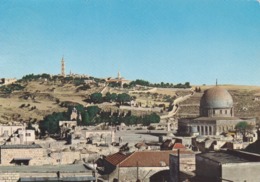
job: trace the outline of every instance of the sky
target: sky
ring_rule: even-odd
[[[156,82],[183,83],[187,81],[193,84],[214,84],[216,80],[221,84],[260,85],[260,2],[255,0],[141,0],[19,0],[0,0],[0,77],[20,78],[24,75],[32,73],[37,74],[43,73],[60,74],[60,63],[63,56],[66,64],[66,73],[70,72],[89,75],[102,78],[116,76],[119,69],[123,77],[130,80],[141,79]]]

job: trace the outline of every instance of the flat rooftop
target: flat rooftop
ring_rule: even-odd
[[[54,182],[90,182],[95,181],[95,177],[89,176],[87,177],[64,177],[60,178],[54,177],[36,177],[24,178],[23,177],[18,181],[23,182],[47,182],[45,181]]]
[[[232,155],[227,153],[221,152],[211,152],[207,153],[199,154],[199,156],[203,157],[208,159],[222,164],[231,163],[237,163],[252,162],[251,160],[248,160],[244,158]]]
[[[236,150],[232,150],[226,149],[228,150],[223,150],[216,152],[211,152],[199,154],[197,155],[219,163],[221,164],[232,163],[237,163],[254,162],[260,162],[260,156],[259,154],[243,151]]]
[[[37,144],[32,144],[34,145],[1,145],[0,148],[3,149],[26,149],[39,148],[43,148],[41,146]]]
[[[92,173],[92,171],[88,169],[82,164],[75,164],[71,165],[57,165],[31,166],[0,166],[0,173],[6,173],[10,172],[15,173],[55,173],[59,171],[61,173],[82,173],[86,174],[88,173]]]

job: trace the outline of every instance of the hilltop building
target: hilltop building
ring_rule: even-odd
[[[1,78],[0,81],[0,86],[3,85],[8,85],[16,82],[18,80],[15,78]]]
[[[243,119],[235,117],[233,101],[232,97],[228,91],[223,88],[219,86],[214,87],[209,89],[205,91],[200,101],[200,116],[196,118],[187,118],[179,119],[178,127],[178,131],[180,134],[192,136],[197,135],[204,135],[208,136],[209,135],[213,136],[222,134],[223,132],[227,132],[231,130],[234,130],[236,125],[240,122],[245,122],[251,125],[255,126],[256,123],[255,118],[251,118]]]
[[[106,83],[108,84],[113,83],[119,83],[122,88],[124,84],[127,84],[131,82],[130,80],[126,80],[123,76],[122,78],[121,74],[119,70],[117,77],[115,78],[110,78],[106,79]]]

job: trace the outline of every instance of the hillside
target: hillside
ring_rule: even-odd
[[[14,91],[11,93],[6,93],[1,90],[0,97],[0,122],[3,123],[14,121],[26,122],[31,121],[39,121],[45,116],[54,112],[59,112],[68,110],[64,107],[61,107],[63,103],[71,102],[83,104],[87,104],[82,100],[86,99],[87,95],[93,92],[100,91],[100,88],[93,87],[87,91],[78,91],[77,89],[78,87],[71,83],[50,82],[46,81],[44,82],[40,80],[39,81],[19,82],[19,85],[23,86],[24,88],[20,90]]]
[[[243,118],[244,117],[254,117],[256,118],[258,123],[260,123],[260,100],[254,99],[259,96],[260,91],[260,87],[256,86],[249,86],[229,85],[220,85],[224,88],[227,89],[232,96],[233,97],[235,112],[235,116]],[[194,96],[182,103],[178,115],[180,117],[194,117],[199,115],[199,107],[200,99],[203,95],[203,91],[211,87],[212,86],[202,86],[201,89],[202,89],[201,93],[195,93]]]
[[[84,101],[89,97],[90,94],[104,90],[104,85],[92,84],[86,89],[82,88],[82,80],[75,80],[70,78],[62,79],[46,79],[39,78],[35,79],[31,79],[21,80],[16,83],[18,85],[2,86],[0,90],[0,123],[6,123],[15,121],[22,122],[26,122],[30,121],[35,122],[42,120],[45,116],[53,113],[54,112],[61,112],[67,110],[66,105],[68,103],[78,103],[84,105],[88,104]],[[153,89],[152,92],[134,92],[130,89],[107,88],[106,90],[112,93],[120,93],[125,92],[136,98],[136,102],[140,104],[144,107],[151,107],[162,106],[168,107],[170,103],[177,97],[186,95],[190,93],[190,89],[173,89],[161,88]],[[235,105],[235,115],[241,117],[256,117],[259,122],[260,117],[260,101],[254,101],[255,95],[260,94],[260,87],[250,86],[228,86],[224,86],[229,91],[233,97]],[[202,86],[201,89],[202,89],[201,93],[196,93],[189,99],[181,103],[178,117],[193,117],[199,114],[199,102],[204,90],[211,86]],[[109,107],[114,110],[118,109],[114,106],[105,105],[105,109],[109,111]],[[104,106],[100,105],[101,109]],[[13,89],[11,92],[8,90]]]

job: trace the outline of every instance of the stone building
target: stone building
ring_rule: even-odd
[[[90,141],[94,144],[95,142],[96,144],[103,143],[111,143],[112,141],[112,136],[114,135],[114,131],[108,130],[87,130],[86,127],[77,126],[69,133],[68,142],[68,143],[72,144],[83,143]]]
[[[80,160],[81,159],[81,155],[79,151],[72,151],[64,149],[63,151],[59,151],[53,152],[49,154],[50,158],[55,159],[55,161],[53,161],[54,166],[55,165],[59,164],[60,165],[73,164],[76,160]]]
[[[0,85],[8,85],[16,82],[18,80],[15,78],[1,78],[0,81]]]
[[[24,125],[0,125],[0,137],[4,138],[8,138],[12,135],[19,130],[25,130],[26,126]]]
[[[139,151],[131,153],[123,153],[119,152],[106,157],[104,160],[104,171],[106,175],[103,177],[109,177],[110,181],[119,179],[119,181],[136,181],[138,179],[144,182],[148,182],[169,181],[169,158],[170,154],[176,154],[178,151]],[[182,151],[182,153],[190,153],[190,151]]]
[[[255,118],[251,118],[243,119],[235,117],[233,101],[232,97],[229,92],[220,86],[216,86],[205,91],[200,101],[200,116],[196,118],[185,118],[179,119],[178,128],[178,133],[185,135],[219,135],[230,130],[234,130],[236,125],[240,122],[246,122],[251,125],[255,126]]]
[[[66,138],[68,137],[68,133],[71,131],[75,131],[74,130],[77,126],[77,121],[75,120],[71,121],[59,121],[60,135],[61,138]]]
[[[9,144],[7,145],[14,144],[32,144],[34,141],[35,143],[35,130],[26,129],[26,126],[24,125],[0,125],[0,142],[2,142],[4,144]]]
[[[39,182],[54,181],[67,182],[72,181],[74,182],[78,181],[87,182],[92,182],[96,181],[96,179],[92,170],[88,168],[83,164],[74,164],[72,165],[58,165],[30,166],[0,166],[0,181],[3,182],[31,182],[35,181]]]
[[[120,72],[118,72],[118,74],[116,78],[110,78],[106,79],[106,83],[108,84],[113,83],[117,83],[121,85],[119,86],[123,87],[124,84],[128,84],[132,81],[127,80],[122,77],[121,76]]]
[[[39,145],[3,145],[1,146],[0,147],[0,165],[8,166],[17,165],[35,165],[44,164],[45,159],[44,156],[47,156],[46,149],[44,149]]]
[[[191,181],[198,182],[209,182],[207,181],[214,182],[224,181],[241,182],[253,182],[260,181],[260,176],[259,172],[260,168],[260,155],[258,154],[250,153],[241,151],[229,150],[224,151],[196,154],[196,177]]]
[[[35,130],[30,130],[24,129],[26,130],[19,130],[10,137],[10,141],[6,142],[6,144],[10,145],[9,144],[13,145],[18,144],[31,144],[35,142]]]

